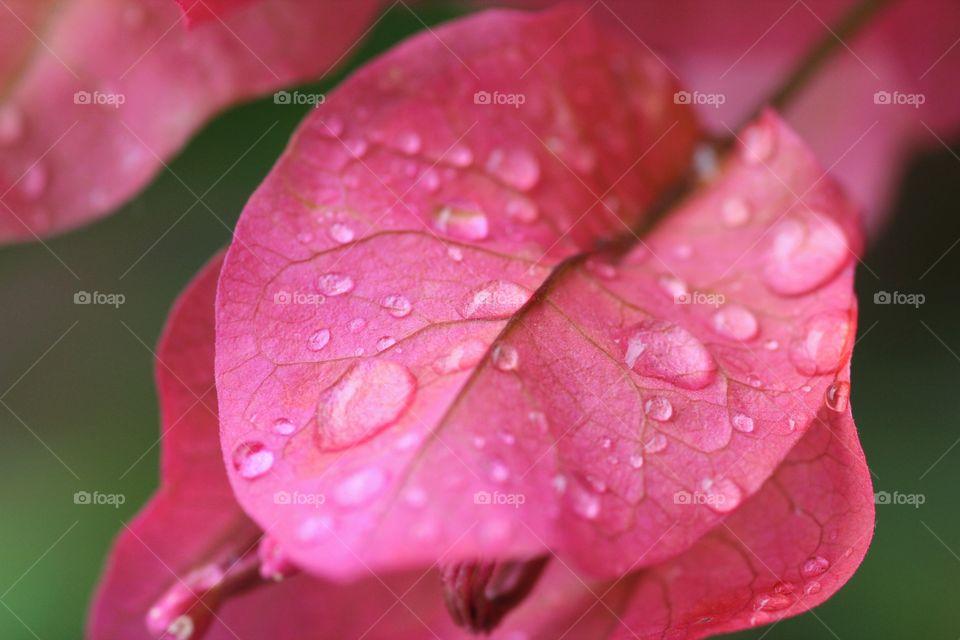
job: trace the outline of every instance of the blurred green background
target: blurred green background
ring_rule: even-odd
[[[151,352],[174,298],[212,253],[229,242],[230,232],[247,198],[271,167],[308,106],[275,105],[269,98],[234,109],[213,121],[140,196],[106,220],[46,243],[0,248],[0,298],[3,308],[0,348],[0,434],[0,503],[3,507],[0,535],[0,638],[29,638],[28,626],[41,640],[81,637],[85,611],[111,540],[157,486],[158,420]],[[960,483],[960,405],[957,394],[960,366],[959,246],[923,275],[960,237],[960,156],[942,149],[914,159],[900,186],[893,220],[864,259],[879,279],[861,268],[857,278],[861,304],[860,337],[853,364],[854,411],[877,490],[924,495],[923,506],[879,505],[875,541],[862,568],[844,590],[813,613],[735,636],[739,638],[957,638],[960,634],[956,598],[960,588],[960,514],[955,492]],[[422,26],[410,11],[391,10],[342,73],[310,88],[321,92],[336,84],[343,74]],[[124,293],[127,302],[119,308],[71,304],[76,290]],[[127,502],[118,508],[74,505],[73,493],[80,490],[125,494]],[[872,304],[877,290],[925,294],[922,307]],[[452,13],[434,8],[418,12],[430,24],[450,17]]]

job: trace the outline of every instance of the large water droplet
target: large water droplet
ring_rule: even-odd
[[[796,218],[785,219],[775,227],[773,238],[763,269],[764,281],[773,292],[786,296],[800,295],[816,289],[835,275],[851,258],[846,235],[836,222],[823,214],[811,213],[804,221]]]
[[[241,477],[249,480],[261,477],[270,470],[274,463],[274,454],[262,443],[255,441],[249,441],[238,444],[233,452],[232,459],[234,468]]]
[[[381,299],[380,306],[388,312],[392,316],[396,318],[403,318],[410,314],[412,310],[412,305],[409,299],[402,295],[396,294],[392,294]]]
[[[320,329],[311,335],[308,339],[307,344],[307,348],[312,351],[319,351],[325,348],[329,342],[331,337],[331,332],[327,329]]]
[[[836,412],[841,412],[845,411],[849,403],[850,385],[847,381],[838,381],[831,384],[825,391],[825,403],[828,408]]]
[[[642,375],[658,378],[680,387],[692,390],[704,388],[714,380],[716,372],[716,363],[706,348],[698,339],[685,329],[670,322],[649,320],[637,324],[628,335],[624,357],[627,366]]]
[[[381,469],[374,466],[351,474],[341,481],[334,489],[334,498],[339,505],[346,506],[357,506],[367,503],[381,493],[386,484],[386,473]]]
[[[837,311],[819,313],[805,321],[794,336],[790,345],[790,360],[803,375],[820,375],[838,370],[843,363],[850,327],[849,318],[846,313]]]
[[[351,242],[355,236],[353,229],[342,223],[335,223],[329,227],[329,234],[332,239],[338,243],[343,244]]]
[[[724,306],[716,311],[711,318],[711,326],[719,335],[738,341],[745,341],[755,337],[758,331],[758,322],[753,313],[747,309],[738,305],[731,304]]]
[[[536,185],[540,177],[540,167],[536,157],[524,150],[520,149],[506,151],[498,149],[492,152],[487,163],[487,169],[506,184],[521,191],[527,191]]]
[[[441,375],[445,375],[466,370],[473,367],[481,361],[487,349],[487,345],[484,341],[474,338],[470,338],[456,345],[442,357],[436,359],[433,364],[434,371]]]
[[[353,446],[370,438],[396,422],[412,403],[417,384],[414,376],[404,365],[387,360],[375,359],[358,362],[335,384],[322,394],[318,401],[317,422],[317,440],[319,448],[324,451],[335,451]]]
[[[319,277],[317,281],[317,287],[319,292],[328,297],[334,297],[348,293],[354,289],[354,281],[350,276],[340,273],[327,273]]]
[[[805,561],[801,567],[801,575],[805,578],[813,578],[823,574],[830,568],[830,561],[821,556],[813,556]]]
[[[655,396],[648,399],[644,405],[644,410],[647,416],[660,422],[665,422],[671,419],[673,415],[673,407],[670,401],[666,398],[662,396]]]
[[[519,362],[519,355],[515,347],[502,343],[495,346],[492,353],[492,359],[494,367],[501,371],[513,371],[517,369]]]
[[[0,144],[10,144],[17,141],[23,134],[24,128],[24,118],[22,113],[19,108],[11,104],[0,107]]]
[[[499,280],[488,282],[467,294],[460,309],[460,315],[466,319],[484,319],[507,318],[511,316],[522,307],[530,298],[533,292],[513,282]]]
[[[469,240],[481,240],[487,238],[489,231],[489,222],[485,213],[476,203],[460,202],[446,205],[438,209],[434,215],[434,225],[441,232],[457,238]]]

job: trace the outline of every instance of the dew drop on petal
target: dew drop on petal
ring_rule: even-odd
[[[731,196],[724,200],[721,206],[722,217],[725,224],[730,227],[738,227],[743,225],[749,220],[751,213],[749,204],[742,198],[735,196]]]
[[[447,254],[449,258],[455,262],[461,262],[463,259],[463,254],[462,250],[458,247],[453,246],[449,246],[447,250]]]
[[[820,375],[836,371],[842,366],[850,330],[849,316],[845,312],[829,311],[814,315],[799,326],[791,341],[790,348],[790,359],[799,372],[805,375]]]
[[[824,214],[812,213],[802,220],[794,217],[785,219],[776,225],[762,272],[765,284],[775,293],[786,296],[793,296],[807,293],[821,286],[836,274],[851,258],[846,235],[837,223]]]
[[[786,594],[770,593],[758,595],[755,599],[753,605],[754,611],[763,612],[779,611],[788,608],[796,599]]]
[[[830,562],[825,558],[821,556],[813,556],[806,560],[801,567],[801,575],[805,578],[812,578],[817,577],[825,573],[830,568]]]
[[[745,341],[755,337],[758,331],[758,321],[752,312],[742,306],[731,304],[722,307],[715,312],[711,318],[711,327],[720,335],[738,341]]]
[[[493,463],[491,470],[491,479],[495,482],[502,483],[509,479],[510,473],[508,467],[501,462],[498,461]]]
[[[764,348],[769,351],[776,351],[780,346],[778,341],[774,339],[769,339],[764,342]]]
[[[285,436],[293,434],[297,430],[297,426],[290,420],[286,418],[278,418],[273,422],[271,429],[276,434]]]
[[[820,592],[822,588],[821,582],[816,581],[811,581],[804,587],[804,593],[808,595],[814,595]]]
[[[47,186],[48,178],[48,174],[46,168],[38,162],[29,168],[20,180],[18,187],[22,195],[26,198],[32,200],[40,197]]]
[[[523,149],[505,150],[497,149],[492,152],[485,168],[507,185],[521,191],[528,191],[536,185],[540,177],[540,166],[535,156]]]
[[[397,141],[397,146],[402,152],[410,155],[418,153],[421,147],[421,137],[415,132],[409,131],[398,134]]]
[[[638,454],[630,455],[629,462],[631,467],[635,469],[640,469],[644,463],[644,459],[642,455]]]
[[[350,276],[340,273],[327,273],[319,277],[317,281],[317,288],[319,292],[328,297],[334,297],[348,293],[354,289],[354,281]]]
[[[381,493],[386,484],[386,474],[381,468],[371,467],[354,473],[341,480],[334,490],[334,498],[337,503],[343,506],[357,506],[367,503]]]
[[[453,203],[438,208],[434,215],[434,225],[437,230],[453,237],[468,240],[483,240],[489,235],[489,222],[486,214],[477,204],[466,202]]]
[[[530,199],[523,197],[517,197],[509,200],[506,206],[505,210],[508,216],[513,219],[523,223],[531,223],[536,221],[539,217],[539,210],[536,204]]]
[[[658,279],[658,286],[671,297],[674,301],[682,301],[688,296],[689,290],[687,284],[682,280],[674,276],[664,275]]]
[[[434,361],[432,366],[434,371],[441,375],[445,375],[469,369],[473,367],[481,361],[487,349],[487,343],[474,337],[463,341],[454,346],[445,354]]]
[[[317,445],[323,451],[336,451],[353,446],[374,436],[396,422],[406,412],[413,400],[417,386],[416,377],[403,365],[383,358],[359,361],[319,398],[317,414]]]
[[[662,396],[654,396],[645,401],[644,408],[645,414],[654,420],[661,422],[665,422],[671,419],[673,415],[673,407],[670,401],[666,398]]]
[[[850,389],[850,384],[845,381],[838,381],[831,384],[825,391],[825,404],[831,410],[837,412],[841,412],[845,411],[849,403]]]
[[[330,341],[331,333],[328,329],[320,329],[314,333],[308,338],[307,347],[310,351],[320,351],[324,349]]]
[[[775,133],[772,127],[764,123],[759,123],[749,127],[742,135],[741,155],[748,164],[755,164],[766,163],[773,155],[776,144]]]
[[[461,145],[455,145],[446,153],[445,158],[450,164],[461,168],[469,166],[473,161],[474,157],[472,152],[468,147]]]
[[[460,315],[466,319],[485,319],[508,318],[525,305],[532,295],[531,291],[513,282],[501,280],[496,280],[485,283],[481,286],[470,291],[465,297],[459,311]]]
[[[684,328],[666,321],[647,320],[635,325],[628,334],[626,342],[624,359],[627,366],[642,375],[657,378],[686,389],[695,390],[704,388],[714,380],[716,375],[716,363],[703,343]]]
[[[656,432],[649,437],[644,444],[644,451],[648,453],[658,453],[664,450],[667,446],[668,442],[666,437],[662,433]]]
[[[492,359],[494,367],[501,371],[513,371],[517,369],[519,362],[519,355],[516,349],[512,346],[507,344],[502,343],[495,346],[492,353]]]
[[[726,478],[718,478],[716,479],[706,479],[701,482],[700,489],[705,495],[705,502],[708,507],[719,513],[726,513],[738,507],[742,500],[742,493],[738,485],[731,480]]]
[[[396,318],[403,318],[410,314],[412,310],[412,304],[409,299],[402,295],[396,294],[392,294],[382,298],[379,305],[388,312],[392,316]]]
[[[574,511],[583,518],[590,520],[596,519],[600,512],[601,504],[601,499],[596,493],[584,487],[576,486],[576,490],[571,493]]]
[[[378,353],[390,348],[396,344],[396,339],[390,336],[383,336],[377,340],[376,346],[376,350]]]
[[[754,431],[755,425],[752,417],[742,414],[737,414],[733,416],[732,421],[733,428],[743,433],[750,433]]]
[[[242,478],[250,480],[263,476],[272,468],[274,461],[274,454],[262,443],[254,441],[247,441],[239,444],[233,451],[232,460],[235,471]]]
[[[335,223],[330,226],[328,233],[333,240],[341,244],[345,244],[351,242],[355,236],[353,229],[347,225],[342,223]]]

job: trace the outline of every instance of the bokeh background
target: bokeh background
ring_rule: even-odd
[[[0,248],[0,577],[0,638],[81,638],[86,608],[113,537],[148,498],[157,485],[159,427],[152,351],[174,298],[212,253],[227,244],[238,213],[278,156],[308,106],[276,105],[268,98],[226,112],[208,125],[146,190],[116,214],[83,229],[46,242]],[[854,412],[877,490],[911,496],[922,505],[879,505],[875,541],[861,569],[838,595],[812,613],[734,636],[741,639],[960,638],[957,596],[960,591],[960,392],[960,286],[960,140],[951,147],[914,157],[899,180],[892,218],[871,246],[858,273],[861,318],[852,379]],[[397,9],[380,21],[345,70],[307,90],[325,92],[356,66],[423,26],[410,12]],[[73,305],[73,295],[80,290],[123,294],[127,300],[120,308]],[[75,491],[124,494],[126,502],[118,507],[73,504]],[[877,291],[924,294],[920,307],[874,304]],[[434,7],[417,12],[430,25],[454,16],[453,11]]]

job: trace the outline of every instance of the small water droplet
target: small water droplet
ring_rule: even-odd
[[[725,224],[730,227],[738,227],[743,225],[749,220],[751,213],[749,204],[742,198],[735,196],[731,196],[723,201],[721,205],[722,218]]]
[[[575,512],[582,517],[589,520],[595,520],[600,513],[601,503],[600,496],[593,492],[585,488],[577,487],[577,490],[572,493],[573,507]]]
[[[611,280],[617,278],[617,270],[615,266],[601,259],[592,256],[586,259],[585,265],[588,271],[601,278],[607,280]]]
[[[805,587],[804,592],[808,595],[814,595],[820,592],[822,587],[821,583],[817,581],[810,581]]]
[[[48,176],[46,168],[38,162],[29,168],[18,184],[19,189],[22,195],[29,200],[33,200],[40,197],[47,186]]]
[[[786,594],[771,593],[759,595],[755,598],[753,606],[754,611],[763,612],[779,611],[787,608],[793,603],[795,599]]]
[[[629,459],[630,466],[635,469],[639,469],[643,466],[644,462],[644,458],[639,454],[632,454]]]
[[[549,424],[546,416],[543,412],[537,411],[531,411],[527,413],[530,421],[536,428],[539,433],[544,434],[549,433]]]
[[[439,188],[440,182],[440,176],[434,169],[430,168],[421,175],[420,182],[428,192],[434,192]]]
[[[243,478],[250,480],[263,476],[270,470],[274,462],[274,454],[262,443],[254,441],[247,441],[239,444],[234,450],[232,460],[235,471]]]
[[[682,327],[666,321],[649,320],[639,323],[632,329],[626,342],[624,359],[627,366],[642,375],[658,378],[680,387],[691,390],[702,389],[714,381],[716,373],[716,363],[705,346],[692,334]]]
[[[354,289],[354,281],[350,276],[340,273],[327,273],[319,277],[317,281],[317,287],[319,292],[328,297],[334,297],[348,293]]]
[[[501,280],[494,280],[486,283],[468,293],[463,302],[459,311],[461,316],[466,319],[485,319],[508,318],[525,305],[532,295],[531,291],[515,283]]]
[[[674,301],[684,301],[689,294],[688,285],[683,281],[675,276],[665,275],[658,278],[658,284],[662,290],[666,292]]]
[[[322,122],[328,134],[334,137],[338,137],[341,136],[344,130],[344,125],[342,120],[335,115],[331,115],[326,120]]]
[[[317,423],[317,444],[322,451],[336,451],[353,446],[372,437],[398,421],[412,403],[417,385],[415,377],[404,365],[380,358],[358,362],[331,387],[322,394],[318,402]]]
[[[750,126],[742,135],[741,155],[746,162],[750,164],[766,163],[772,156],[776,145],[775,133],[772,127],[764,123],[760,123]]]
[[[773,339],[769,339],[764,342],[764,348],[769,351],[774,351],[778,350],[780,345],[778,341]]]
[[[830,561],[820,555],[811,557],[805,561],[801,567],[801,575],[805,578],[812,578],[817,577],[825,573],[830,568]]]
[[[517,369],[519,362],[519,355],[516,349],[512,346],[507,344],[502,343],[495,346],[492,353],[492,359],[494,367],[501,371],[513,371]]]
[[[297,234],[297,240],[302,244],[310,244],[313,240],[313,234],[309,232],[304,231]]]
[[[750,433],[754,431],[755,426],[753,418],[743,414],[735,414],[732,419],[733,428],[744,433]]]
[[[15,142],[23,135],[24,127],[24,118],[22,113],[19,108],[11,104],[0,107],[0,144],[10,144]]]
[[[307,348],[312,351],[320,351],[326,347],[330,340],[331,336],[329,329],[320,329],[311,335],[308,339]]]
[[[396,294],[392,294],[381,299],[380,306],[395,318],[402,318],[408,316],[412,310],[412,305],[409,299],[402,295]]]
[[[386,483],[386,473],[380,468],[372,467],[354,473],[348,476],[339,483],[334,490],[334,497],[337,503],[343,506],[357,506],[368,502],[377,496],[383,489]]]
[[[661,422],[669,421],[673,415],[673,407],[671,402],[666,398],[662,396],[654,396],[645,401],[644,408],[645,414],[654,420]]]
[[[755,337],[758,331],[758,322],[753,313],[747,309],[738,305],[730,304],[722,307],[715,312],[711,318],[711,326],[719,335],[738,341],[745,341]]]
[[[390,336],[383,336],[377,340],[376,346],[376,350],[378,353],[390,348],[396,344],[396,339]]]
[[[397,146],[402,152],[409,155],[416,154],[421,149],[421,137],[415,132],[409,131],[400,133],[397,138]]]
[[[435,360],[433,364],[433,370],[440,375],[445,375],[469,369],[481,361],[487,349],[487,344],[481,340],[474,338],[470,338],[452,347],[449,352]]]
[[[522,149],[517,149],[505,151],[498,148],[491,153],[486,166],[488,170],[506,184],[521,191],[528,191],[536,185],[540,177],[540,166],[535,156]]]
[[[644,451],[648,453],[658,453],[664,450],[667,446],[668,442],[666,437],[662,433],[656,432],[649,437],[644,444]]]
[[[491,479],[495,482],[502,483],[509,479],[510,473],[508,467],[501,462],[494,462],[491,468]]]
[[[607,449],[611,448],[612,444],[612,440],[608,437],[603,437],[605,438],[602,438],[600,443],[602,448]]]
[[[363,157],[367,151],[368,147],[367,142],[362,139],[356,139],[352,140],[349,140],[344,143],[350,154],[357,158]]]
[[[847,407],[849,402],[850,388],[850,384],[845,381],[838,381],[831,384],[825,391],[825,402],[827,407],[833,411],[838,412],[843,412]]]
[[[450,245],[447,250],[448,257],[455,262],[461,262],[463,259],[463,253],[461,249],[457,247]]]
[[[510,431],[503,430],[499,432],[499,436],[502,442],[510,447],[516,443],[516,436]]]
[[[539,217],[539,209],[535,203],[528,198],[520,197],[516,197],[508,201],[505,211],[509,217],[523,223],[534,223]]]
[[[355,236],[353,229],[344,223],[335,223],[330,226],[328,233],[333,240],[341,244],[345,244],[351,242]]]
[[[445,159],[451,164],[458,167],[468,167],[473,161],[473,153],[468,147],[461,145],[455,145],[446,154]]]
[[[468,240],[481,240],[487,238],[489,231],[489,222],[485,213],[477,204],[466,202],[458,202],[441,207],[434,213],[434,226],[441,232],[457,238]]]
[[[292,434],[297,431],[297,427],[293,422],[286,418],[279,418],[272,424],[272,431],[277,434],[286,436]]]
[[[486,439],[481,436],[475,436],[473,439],[473,443],[476,449],[483,449],[486,445]]]

